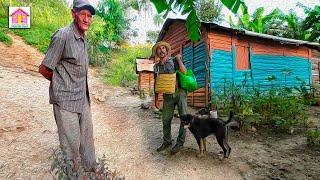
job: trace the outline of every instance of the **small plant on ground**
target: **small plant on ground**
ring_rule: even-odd
[[[281,87],[279,88],[275,86],[274,80],[276,80],[275,75],[267,78],[271,86],[271,89],[262,90],[257,87],[251,88],[247,83],[246,77],[241,84],[235,84],[228,82],[225,80],[222,87],[212,94],[212,105],[217,107],[221,114],[227,115],[231,109],[235,113],[240,126],[240,130],[244,130],[253,125],[257,126],[266,125],[270,127],[274,127],[279,130],[293,134],[292,133],[298,129],[305,128],[308,124],[308,116],[306,102],[309,102],[308,95],[309,91],[306,89],[306,85],[302,83],[298,88]],[[301,90],[297,91],[297,89]]]
[[[305,137],[307,137],[307,141],[308,145],[313,146],[320,147],[320,129],[315,129],[317,130],[307,130],[305,133]]]
[[[49,159],[51,162],[51,173],[54,179],[65,180],[71,179],[92,180],[122,180],[125,178],[123,177],[119,177],[117,172],[109,170],[107,166],[105,154],[102,158],[98,158],[98,162],[94,169],[94,171],[88,172],[84,171],[83,167],[81,165],[76,172],[73,172],[73,161],[71,160],[67,160],[63,157],[65,157],[65,152],[60,149],[62,148],[58,148],[53,151],[53,153]]]

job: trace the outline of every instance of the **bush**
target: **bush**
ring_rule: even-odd
[[[252,125],[260,126],[261,125],[267,125],[286,132],[293,133],[296,127],[305,126],[307,125],[308,114],[305,103],[306,101],[306,95],[302,93],[293,92],[294,89],[286,88],[272,88],[266,91],[262,91],[258,89],[250,89],[245,82],[240,85],[236,86],[225,81],[221,93],[212,93],[212,104],[218,108],[221,113],[226,115],[230,110],[234,111],[237,116],[241,129],[246,129]]]
[[[6,34],[8,31],[8,29],[4,27],[7,27],[8,25],[8,19],[2,18],[2,13],[0,13],[0,41],[7,45],[8,46],[10,46],[12,44],[12,40],[11,37]]]
[[[56,148],[50,157],[49,159],[51,162],[51,173],[54,178],[58,178],[59,180],[76,179],[112,179],[123,180],[124,178],[125,177],[120,177],[118,176],[116,171],[113,172],[107,168],[105,155],[101,158],[98,159],[98,162],[96,167],[95,168],[95,172],[85,172],[82,166],[81,168],[81,165],[77,172],[72,172],[73,163],[71,160],[69,161],[64,160],[65,154],[60,148]]]
[[[315,146],[320,147],[320,129],[315,129],[317,130],[307,130],[305,133],[306,138],[307,136],[307,141],[308,145],[313,146]]]
[[[10,31],[22,37],[25,41],[27,43],[34,46],[42,52],[45,52],[50,42],[53,33],[60,28],[70,24],[71,20],[70,8],[67,5],[66,0],[46,0],[48,1],[40,0],[27,0],[23,1],[17,0],[11,0],[11,6],[30,6],[32,11],[31,18],[31,29],[10,29]],[[5,0],[0,0],[0,16],[1,22],[7,21],[8,15],[8,11],[9,1]],[[7,27],[7,24],[2,27]]]
[[[10,46],[12,44],[12,40],[11,37],[10,37],[0,29],[0,41],[7,45],[8,46]]]
[[[123,45],[120,49],[112,50],[110,53],[111,59],[104,71],[104,79],[106,83],[112,85],[116,86],[131,87],[135,86],[137,83],[137,77],[135,69],[135,63],[136,57],[149,57],[151,53],[151,46],[152,45],[149,44],[145,45],[137,45],[133,46],[127,45]]]

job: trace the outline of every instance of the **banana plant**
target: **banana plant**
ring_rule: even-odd
[[[164,17],[166,17],[170,11],[174,12],[178,10],[180,12],[182,12],[182,15],[188,14],[186,21],[186,26],[188,33],[190,39],[195,42],[200,40],[201,36],[200,27],[200,21],[197,15],[195,6],[196,0],[149,0],[153,3],[157,10],[158,14],[164,13]],[[238,13],[237,12],[240,7],[240,6],[244,8],[246,13],[247,11],[247,7],[243,0],[220,0],[223,4],[226,7],[234,13]]]
[[[276,28],[280,25],[283,24],[285,15],[282,11],[277,8],[275,9],[270,13],[265,16],[263,15],[265,10],[264,7],[260,7],[256,9],[252,15],[249,15],[247,12],[246,14],[244,9],[242,9],[242,15],[238,17],[238,22],[236,26],[231,17],[229,17],[229,23],[231,27],[235,27],[244,29],[260,33],[270,34],[274,35],[278,33],[282,30]]]

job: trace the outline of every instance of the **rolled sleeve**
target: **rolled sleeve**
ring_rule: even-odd
[[[57,64],[60,60],[63,52],[66,40],[63,33],[62,32],[58,30],[52,37],[51,40],[51,42],[43,60],[42,63],[44,65],[52,70],[54,70]]]

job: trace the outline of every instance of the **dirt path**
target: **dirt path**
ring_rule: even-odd
[[[208,151],[205,158],[201,159],[196,158],[197,146],[195,140],[188,131],[185,146],[181,153],[171,156],[166,153],[158,154],[155,150],[161,143],[161,120],[156,118],[151,110],[143,110],[139,107],[142,101],[136,96],[132,96],[127,89],[106,86],[97,78],[96,71],[91,68],[89,77],[92,102],[92,106],[94,125],[94,133],[97,156],[101,157],[105,154],[110,169],[118,171],[128,179],[233,179],[316,179],[320,177],[320,150],[308,149],[305,138],[298,135],[292,136],[277,136],[267,132],[260,134],[253,133],[241,136],[236,132],[231,132],[230,143],[233,149],[230,159],[220,161],[218,156],[219,148],[214,138],[209,136],[208,145]],[[53,149],[58,146],[57,132],[52,112],[52,106],[48,104],[48,82],[43,78],[32,73],[40,62],[43,55],[24,43],[20,38],[14,36],[13,47],[9,48],[0,43],[0,162],[0,179],[52,179],[49,173],[50,165],[49,157]],[[176,118],[173,123],[173,137],[176,137],[179,123]],[[314,108],[314,118],[319,118],[320,108]],[[23,52],[13,52],[18,46],[24,48]],[[31,57],[32,63],[24,60]],[[16,62],[23,65],[16,66]]]

